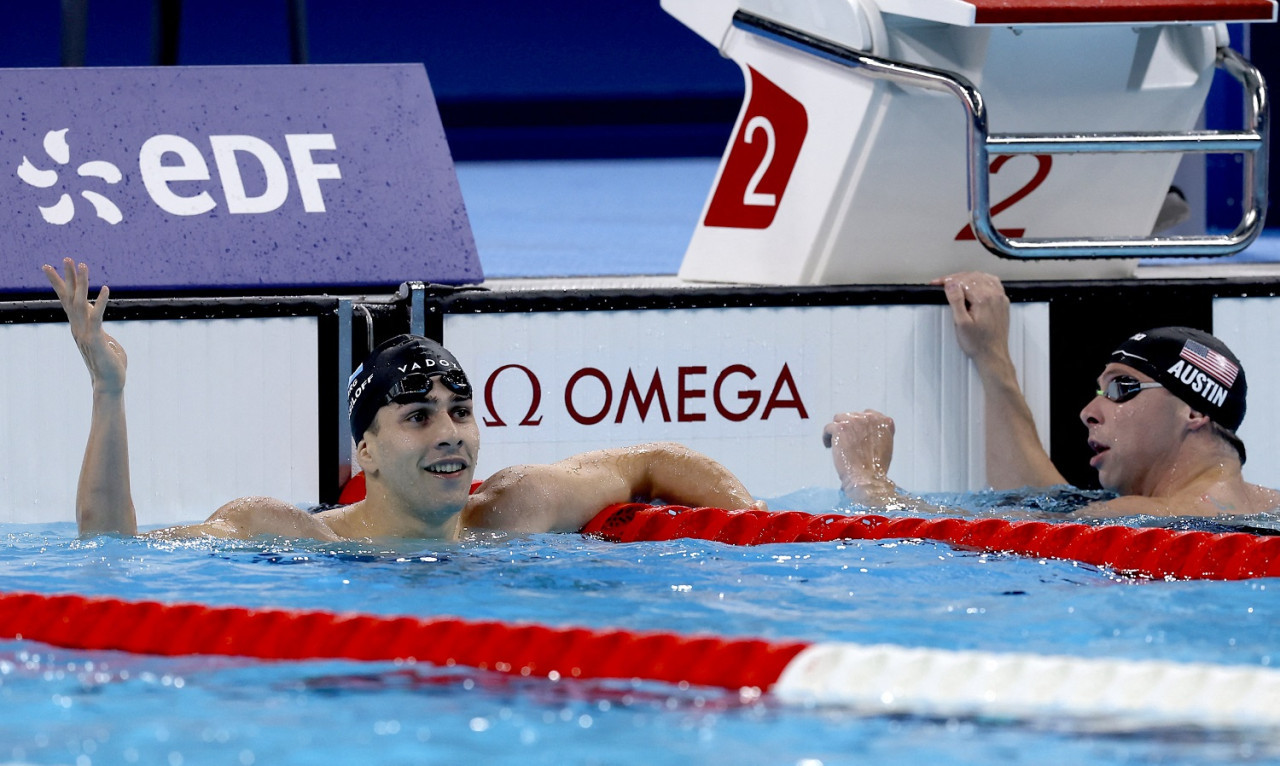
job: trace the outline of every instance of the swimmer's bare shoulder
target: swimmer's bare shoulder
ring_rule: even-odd
[[[220,507],[204,523],[152,531],[148,536],[166,539],[176,539],[209,536],[222,538],[247,539],[264,535],[334,541],[343,539],[318,517],[284,501],[269,497],[251,496],[236,499]]]
[[[1113,518],[1144,515],[1151,516],[1175,515],[1174,508],[1167,499],[1130,495],[1125,495],[1108,500],[1091,503],[1075,512],[1075,516],[1090,518]]]
[[[1280,506],[1280,492],[1256,485],[1246,484],[1241,487],[1228,488],[1214,487],[1198,495],[1178,496],[1166,498],[1129,495],[1091,504],[1078,512],[1082,516],[1104,518],[1141,515],[1162,516],[1185,516],[1189,515],[1210,516],[1250,515],[1277,510]]]
[[[1248,485],[1250,499],[1252,507],[1256,509],[1256,512],[1275,511],[1280,510],[1280,491],[1257,485]]]

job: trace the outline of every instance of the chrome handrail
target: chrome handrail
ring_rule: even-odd
[[[967,202],[975,236],[992,254],[1013,259],[1062,258],[1224,257],[1239,252],[1256,239],[1262,229],[1267,203],[1269,108],[1265,83],[1259,71],[1230,48],[1218,48],[1215,64],[1245,86],[1245,131],[1212,131],[1075,134],[989,134],[986,104],[979,90],[966,78],[953,72],[873,56],[741,9],[732,18],[735,27],[855,70],[869,77],[955,95],[967,114],[968,178]],[[1230,153],[1243,155],[1245,198],[1240,224],[1230,234],[1158,237],[1040,238],[1010,238],[997,230],[992,219],[989,190],[989,156],[993,151],[1004,154],[1065,154],[1141,152]]]

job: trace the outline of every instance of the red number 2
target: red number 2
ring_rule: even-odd
[[[1037,171],[1031,180],[1008,197],[991,208],[991,213],[993,217],[1010,207],[1027,196],[1047,179],[1052,165],[1052,157],[1048,155],[1034,155],[1038,163]],[[971,224],[966,224],[955,237],[956,241],[976,240]],[[1015,155],[999,155],[991,164],[989,173],[997,173],[1000,168]],[[1022,237],[1026,229],[999,229],[1000,233],[1008,237]]]

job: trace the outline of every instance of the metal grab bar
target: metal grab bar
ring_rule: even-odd
[[[1016,259],[1063,258],[1220,257],[1235,254],[1253,242],[1262,230],[1266,207],[1269,130],[1269,107],[1264,80],[1258,70],[1230,48],[1218,48],[1216,63],[1245,87],[1245,131],[1199,131],[1180,133],[1019,134],[989,134],[985,102],[980,92],[966,77],[948,71],[876,57],[740,9],[732,17],[735,27],[855,70],[870,78],[953,94],[967,111],[968,179],[967,199],[975,236],[987,249],[998,256]],[[1158,153],[1162,152],[1243,154],[1245,198],[1241,221],[1231,234],[1133,238],[1013,238],[998,232],[992,220],[989,190],[989,156],[992,151],[1007,154]]]

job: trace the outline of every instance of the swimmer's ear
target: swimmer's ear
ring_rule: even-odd
[[[376,449],[371,446],[370,442],[367,438],[363,438],[356,444],[355,453],[356,460],[362,471],[371,476],[376,474],[377,466]]]
[[[1193,409],[1189,409],[1188,414],[1188,429],[1194,431],[1199,430],[1203,428],[1207,428],[1212,422],[1208,415]]]

